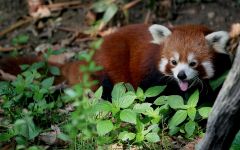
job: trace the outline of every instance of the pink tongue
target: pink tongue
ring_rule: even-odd
[[[188,82],[180,81],[179,84],[180,88],[182,91],[186,91],[188,88]]]

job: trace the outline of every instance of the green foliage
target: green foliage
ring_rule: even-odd
[[[144,92],[140,87],[135,91],[127,87],[130,85],[122,83],[117,83],[114,87],[111,94],[112,96],[112,102],[104,101],[101,100],[93,105],[93,112],[98,116],[101,114],[101,117],[96,117],[96,122],[95,124],[98,136],[96,136],[99,145],[103,145],[116,142],[141,145],[145,142],[154,143],[160,141],[161,137],[160,133],[163,129],[159,125],[160,122],[164,122],[168,124],[170,136],[176,134],[184,135],[187,139],[199,134],[199,128],[198,121],[204,119],[211,109],[207,108],[208,107],[197,108],[197,104],[199,99],[199,94],[198,90],[193,93],[186,102],[185,105],[184,99],[180,96],[175,95],[169,96],[163,96],[157,97],[154,103],[155,105],[145,102],[147,97],[154,97],[160,94],[165,88],[165,86],[158,86],[149,88]],[[173,116],[169,115],[174,112],[175,112]],[[103,138],[109,139],[104,141]]]
[[[0,141],[2,142],[9,141],[14,138],[17,143],[17,149],[28,149],[28,144],[36,140],[36,138],[42,131],[42,129],[46,129],[50,127],[50,125],[59,123],[63,121],[67,118],[67,115],[59,113],[58,110],[64,106],[64,102],[58,98],[61,95],[55,95],[55,91],[53,85],[55,77],[48,77],[51,75],[50,66],[44,61],[42,62],[38,62],[31,65],[22,65],[21,68],[23,72],[17,76],[15,81],[9,82],[0,82],[0,93],[2,101],[1,108],[4,113],[4,119],[0,122],[0,126],[4,126],[4,131],[0,133]],[[35,149],[39,147],[29,147],[29,149]],[[56,75],[58,68],[54,69]]]
[[[18,149],[41,149],[37,144],[29,147],[30,143],[37,143],[39,134],[49,130],[51,124],[60,124],[61,132],[57,138],[70,143],[70,148],[75,149],[95,149],[98,147],[116,143],[121,143],[128,146],[135,145],[145,147],[156,143],[166,141],[166,136],[175,135],[183,136],[186,138],[191,139],[202,133],[198,124],[199,121],[207,118],[211,108],[209,107],[198,107],[199,95],[198,89],[186,100],[178,95],[172,95],[166,96],[160,94],[165,90],[166,86],[158,86],[150,87],[145,91],[139,87],[135,90],[129,83],[119,83],[114,86],[112,91],[110,100],[106,101],[101,98],[103,93],[103,88],[101,87],[94,92],[89,89],[98,82],[90,79],[91,74],[102,69],[102,67],[96,65],[92,60],[95,50],[80,54],[79,59],[87,63],[79,68],[83,74],[81,83],[65,90],[64,93],[56,94],[53,87],[55,77],[49,77],[49,75],[60,75],[59,68],[48,66],[46,62],[40,62],[30,65],[21,65],[23,73],[17,76],[16,80],[12,82],[1,82],[0,90],[0,94],[3,100],[3,104],[1,107],[4,111],[5,119],[0,125],[4,126],[4,132],[0,132],[0,141],[5,142],[14,139],[17,143]],[[70,103],[73,107],[73,111],[65,114],[58,112]],[[46,59],[52,54],[59,54],[50,49],[44,57]],[[102,40],[99,40],[92,44],[93,49],[99,47]],[[147,103],[148,98],[155,99],[153,103]]]
[[[210,85],[213,90],[215,90],[221,86],[225,80],[226,77],[228,73],[228,71],[226,72],[218,78],[214,80],[212,80],[210,81]]]
[[[184,134],[186,138],[192,137],[196,134],[198,134],[197,132],[198,122],[203,119],[207,118],[211,109],[210,107],[205,107],[197,108],[197,104],[199,100],[199,92],[197,89],[189,98],[186,103],[185,105],[182,97],[177,95],[165,96],[161,96],[155,100],[154,104],[166,107],[168,106],[174,110],[176,110],[175,111],[174,115],[170,118],[168,123],[169,129],[169,133],[170,135],[174,135],[180,132]],[[164,112],[168,112],[168,110]]]
[[[113,1],[105,0],[100,0],[97,2],[93,3],[92,7],[95,12],[99,13],[103,13],[103,16],[101,20],[99,21],[101,22],[108,23],[113,17],[117,12],[119,8],[117,4]]]
[[[27,35],[21,34],[23,35],[19,35],[12,39],[12,44],[15,45],[19,45],[26,44],[28,42],[29,38],[29,36]]]
[[[97,124],[97,133],[102,136],[103,136],[111,131],[112,131],[113,127],[113,125],[111,121],[109,120],[102,120],[104,121],[99,121]]]
[[[239,150],[240,148],[240,131],[236,134],[235,138],[232,143],[230,150]]]
[[[103,134],[105,138],[110,139],[116,142],[119,140],[124,143],[129,142],[132,144],[136,143],[137,144],[143,143],[143,141],[153,142],[157,142],[161,139],[158,133],[160,129],[157,124],[160,122],[160,118],[159,114],[160,108],[153,109],[150,103],[144,102],[145,98],[155,96],[161,93],[165,87],[165,86],[162,87],[158,86],[147,89],[145,93],[139,88],[137,89],[141,91],[144,99],[138,99],[137,92],[139,95],[139,91],[134,92],[130,87],[129,91],[128,88],[129,84],[119,83],[114,86],[112,93],[112,103],[108,102],[102,101],[95,105],[94,109],[96,114],[102,114],[100,120],[97,124],[98,135],[100,139]],[[110,141],[100,141],[99,139],[99,144],[106,144]],[[101,127],[101,131],[98,129]]]
[[[44,119],[46,115],[46,110],[54,108],[53,97],[51,97],[51,95],[54,91],[51,89],[51,85],[52,87],[54,81],[54,77],[47,77],[41,76],[41,75],[38,71],[39,68],[44,67],[44,63],[43,62],[39,62],[34,64],[21,74],[17,76],[16,80],[10,83],[5,82],[1,83],[8,86],[7,87],[2,89],[1,89],[0,93],[5,96],[3,96],[4,101],[3,108],[5,112],[6,113],[10,114],[9,119],[13,121],[14,120],[19,117],[22,116],[22,109],[24,109],[25,108],[33,114],[30,115],[41,118],[43,117],[43,120],[39,120],[40,122],[43,121],[48,121]],[[10,113],[15,112],[14,116]]]

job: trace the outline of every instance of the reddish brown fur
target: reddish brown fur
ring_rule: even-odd
[[[101,48],[96,55],[95,59],[98,64],[103,66],[108,75],[113,83],[122,82],[130,82],[135,87],[139,86],[144,77],[148,75],[149,70],[153,65],[157,68],[161,57],[165,57],[170,59],[173,51],[177,51],[181,54],[180,58],[182,62],[186,62],[188,53],[193,52],[197,53],[197,58],[199,61],[206,60],[211,60],[211,52],[210,48],[206,42],[205,35],[211,32],[209,29],[203,26],[197,26],[191,25],[179,26],[172,28],[172,35],[165,41],[164,45],[160,46],[150,43],[152,41],[152,37],[148,29],[149,25],[132,25],[127,27],[119,29],[116,33],[110,35],[104,38],[104,42]],[[166,67],[168,73],[171,74],[170,64]]]
[[[172,34],[170,37],[165,40],[164,45],[162,49],[162,51],[160,51],[161,58],[167,58],[169,61],[171,57],[173,57],[173,52],[178,52],[180,55],[180,59],[179,61],[183,63],[187,63],[188,62],[187,58],[190,53],[194,53],[195,57],[195,59],[199,61],[199,62],[203,62],[205,60],[210,60],[210,62],[213,58],[214,50],[210,47],[205,39],[205,36],[211,32],[209,29],[203,26],[185,25],[183,26],[178,26],[173,29]],[[173,67],[169,62],[166,67],[166,74],[168,75],[172,74],[171,69]],[[202,66],[198,66],[201,72],[200,73],[206,72],[203,70],[205,69],[200,69],[201,67]]]
[[[117,31],[105,37],[102,45],[100,49],[95,53],[94,59],[98,65],[104,66],[104,71],[98,74],[98,76],[108,76],[113,84],[119,82],[128,82],[132,84],[135,88],[140,85],[141,81],[147,76],[148,76],[151,69],[158,69],[158,64],[162,56],[169,58],[172,50],[181,51],[181,61],[186,61],[187,53],[190,51],[194,51],[200,54],[197,59],[201,60],[206,59],[211,59],[210,49],[204,40],[205,35],[211,32],[206,27],[200,26],[193,26],[191,25],[174,27],[172,30],[172,36],[166,40],[165,44],[160,46],[149,42],[152,41],[152,37],[148,29],[149,25],[130,25],[126,27],[121,28]],[[63,78],[67,80],[70,85],[77,84],[80,80],[81,74],[78,67],[84,63],[80,61],[69,63],[60,66]],[[8,65],[8,60],[2,60],[0,63],[2,69],[4,62]],[[9,70],[10,73],[16,74],[16,72]],[[167,68],[167,72],[170,72],[169,65]],[[22,62],[18,62],[19,65]],[[35,60],[31,62],[38,61]],[[19,69],[17,72],[19,73]]]
[[[100,65],[104,67],[105,71],[110,78],[113,83],[122,82],[127,82],[131,83],[135,87],[139,85],[142,79],[148,71],[150,65],[155,61],[155,56],[158,50],[158,46],[150,43],[152,38],[148,30],[148,25],[131,25],[120,29],[116,32],[108,36],[106,36],[100,50],[96,54],[94,60]]]

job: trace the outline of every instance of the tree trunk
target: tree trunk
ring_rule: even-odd
[[[216,101],[213,106],[212,111],[209,117],[207,124],[207,130],[205,136],[201,142],[197,146],[197,150],[225,150],[229,149],[236,134],[240,128],[240,43],[237,50],[237,52],[233,65],[230,71],[216,100]]]

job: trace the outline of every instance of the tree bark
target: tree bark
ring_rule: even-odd
[[[240,127],[240,44],[239,44],[234,62],[232,67],[214,104],[210,115],[207,124],[207,130],[204,138],[203,139],[196,147],[197,150],[228,150],[231,145],[234,138],[237,132],[239,131]]]

